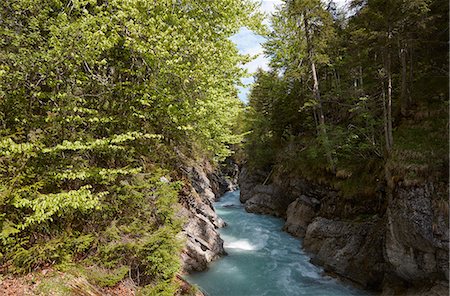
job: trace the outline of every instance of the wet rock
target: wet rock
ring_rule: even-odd
[[[244,204],[246,211],[254,213],[265,214],[281,217],[286,217],[286,211],[290,203],[296,199],[293,195],[288,195],[275,183],[270,183],[271,171],[268,172],[260,170],[250,170],[246,167],[242,167],[239,177],[240,193],[240,201]],[[263,184],[266,180],[268,184]]]
[[[192,285],[184,279],[181,275],[177,275],[176,280],[178,282],[179,286],[179,290],[177,294],[175,295],[182,295],[201,296],[207,296],[202,291],[198,289],[194,289]]]
[[[303,245],[306,251],[312,253],[312,262],[323,266],[326,270],[353,281],[367,288],[374,288],[380,286],[383,278],[385,268],[382,249],[383,243],[383,238],[382,234],[384,230],[382,221],[364,222],[359,223],[331,220],[317,216],[308,227],[304,238]]]
[[[448,286],[435,283],[447,283],[449,276],[449,222],[448,183],[442,182],[437,185],[430,181],[412,183],[400,182],[392,184],[384,180],[380,181],[377,188],[359,193],[355,192],[353,196],[345,196],[338,189],[293,175],[274,172],[270,179],[267,172],[251,171],[244,168],[241,173],[241,199],[247,211],[285,217],[284,230],[298,237],[304,237],[304,248],[312,254],[314,263],[322,266],[331,273],[348,279],[370,289],[386,291],[387,295],[441,295],[443,291],[448,291]],[[385,180],[391,180],[387,171]],[[261,185],[267,181],[268,185]]]
[[[202,215],[193,215],[190,213],[186,213],[187,216],[190,216],[188,221],[183,230],[187,240],[185,249],[182,255],[184,271],[188,272],[205,270],[207,268],[207,264],[220,256],[225,254],[223,247],[223,241],[220,237],[214,225]]]
[[[180,209],[179,214],[186,222],[183,228],[182,234],[187,243],[182,253],[183,270],[186,272],[201,271],[207,268],[208,263],[226,254],[223,247],[223,241],[220,237],[217,229],[225,226],[225,222],[216,214],[212,204],[226,189],[236,185],[237,184],[230,185],[221,189],[220,181],[226,177],[221,171],[214,170],[209,163],[205,162],[204,163],[187,166],[182,169],[190,181],[190,184],[187,184],[180,197],[180,202],[183,207]],[[228,178],[227,182],[231,182],[232,178]]]
[[[439,282],[427,283],[419,282],[421,283],[416,283],[416,286],[412,286],[407,282],[400,280],[402,279],[392,276],[387,280],[385,282],[382,292],[380,296],[396,296],[400,295],[411,296],[449,296],[449,287],[448,282],[444,281]]]
[[[205,197],[212,203],[215,199],[215,195],[212,189],[211,181],[210,180],[206,171],[201,167],[196,165],[186,169],[189,173],[189,174],[191,181],[192,186],[193,186],[197,193]]]
[[[448,280],[448,245],[449,241],[448,236],[448,212],[439,209],[437,205],[434,205],[435,191],[432,183],[427,185],[415,187],[406,187],[398,186],[389,200],[389,204],[387,212],[387,222],[386,243],[385,247],[386,253],[386,259],[391,265],[395,273],[401,278],[410,282],[422,280],[426,279],[431,280]]]
[[[225,253],[223,246],[223,241],[216,229],[224,225],[223,220],[219,218],[214,211],[210,202],[207,196],[201,196],[193,189],[189,195],[182,197],[183,208],[180,210],[180,214],[186,222],[183,228],[182,233],[186,242],[185,248],[182,253],[183,269],[186,272],[206,270],[207,264]]]
[[[269,173],[264,172],[260,170],[253,171],[244,166],[240,171],[239,176],[240,199],[241,202],[244,203],[248,200],[254,196],[254,190],[256,186],[263,183],[265,178]]]
[[[217,170],[209,174],[208,177],[211,181],[211,188],[215,195],[216,200],[221,197],[225,193],[230,191],[234,191],[238,189],[238,183],[239,169],[238,165],[233,162],[229,161],[220,167],[220,170]]]
[[[308,197],[304,195],[302,195],[289,205],[286,214],[286,221],[282,229],[296,237],[302,238],[306,234],[306,230],[308,226],[317,215],[317,210],[320,205],[320,203],[317,199]]]
[[[284,214],[285,210],[282,205],[282,197],[279,193],[276,187],[272,185],[258,185],[253,189],[251,198],[245,202],[245,207],[246,211],[254,213],[265,214],[276,216],[281,216]]]
[[[209,177],[212,182],[212,188],[215,194],[216,194],[216,198],[221,196],[227,192],[237,190],[238,188],[239,167],[231,158],[227,158],[220,166],[219,169],[214,171]]]

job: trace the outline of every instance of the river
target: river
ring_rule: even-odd
[[[309,258],[300,247],[302,241],[282,231],[283,219],[262,215],[247,213],[239,201],[239,191],[227,192],[214,206],[218,214],[228,225],[219,231],[223,239],[225,249],[228,255],[212,263],[207,271],[195,273],[185,276],[189,282],[196,285],[209,296],[268,296],[297,295],[320,296],[369,295],[363,291],[357,290],[323,274],[323,270],[309,262]]]

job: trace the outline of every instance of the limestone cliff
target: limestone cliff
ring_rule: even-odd
[[[193,163],[182,167],[181,170],[184,174],[185,181],[186,185],[181,195],[180,200],[182,207],[180,214],[186,221],[184,225],[182,234],[186,240],[186,244],[182,254],[183,268],[184,272],[201,271],[207,268],[207,264],[225,253],[223,246],[223,240],[219,237],[218,229],[226,225],[221,218],[217,216],[212,204],[215,200],[226,192],[236,188],[237,176],[237,166],[231,162],[227,163],[217,169],[213,168],[209,162],[204,161],[200,163]]]
[[[325,271],[350,280],[367,289],[382,291],[384,295],[448,295],[448,202],[445,198],[448,194],[447,187],[428,181],[421,184],[389,183],[380,187],[370,199],[357,195],[345,196],[338,190],[326,184],[321,184],[293,175],[274,172],[268,183],[269,173],[260,171],[250,172],[248,168],[243,168],[240,175],[241,197],[247,211],[284,217],[286,221],[284,229],[293,235],[303,239],[303,246],[312,256],[312,262],[324,267]]]

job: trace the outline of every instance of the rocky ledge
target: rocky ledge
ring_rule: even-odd
[[[208,263],[225,254],[223,246],[223,242],[217,230],[225,225],[224,221],[215,213],[212,203],[227,191],[235,190],[237,186],[237,176],[238,168],[234,163],[229,162],[219,169],[214,169],[208,162],[204,162],[195,164],[187,165],[181,168],[186,180],[186,185],[180,197],[180,202],[182,206],[180,210],[180,215],[186,222],[183,227],[182,234],[186,242],[185,247],[182,253],[183,272],[201,271],[206,269]]]
[[[248,212],[271,215],[279,217],[286,217],[286,210],[291,201],[283,192],[280,187],[273,184],[266,185],[264,180],[268,178],[271,173],[262,171],[251,172],[245,167],[243,167],[240,172],[239,178],[240,196],[240,201],[244,204],[245,208]]]
[[[385,268],[383,258],[382,239],[383,235],[382,230],[383,228],[381,220],[376,220],[369,222],[347,222],[327,219],[320,217],[316,217],[308,226],[304,237],[303,246],[305,249],[314,255],[312,261],[314,263],[323,266],[325,270],[346,278],[354,282],[367,289],[376,289],[381,286]]]
[[[250,172],[247,168],[243,168],[240,175],[241,199],[247,211],[278,216],[287,219],[283,229],[293,235],[303,239],[303,248],[311,254],[313,263],[323,266],[325,271],[353,282],[364,288],[381,292],[385,295],[448,295],[449,230],[448,219],[448,190],[446,186],[438,186],[430,182],[421,185],[393,184],[384,187],[370,198],[363,198],[359,196],[345,197],[335,189],[294,176],[281,176],[276,174],[267,182],[270,173],[261,171]]]

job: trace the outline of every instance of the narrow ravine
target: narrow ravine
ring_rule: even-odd
[[[228,255],[211,264],[207,271],[191,274],[185,277],[189,282],[196,285],[209,296],[215,296],[286,295],[369,295],[364,292],[345,285],[332,278],[323,275],[323,271],[309,262],[309,258],[300,248],[301,241],[282,231],[283,221],[278,218],[267,216],[247,213],[239,201],[239,191],[226,193],[214,206],[217,212],[226,222],[227,226],[220,230],[221,236],[224,240],[225,249]]]

